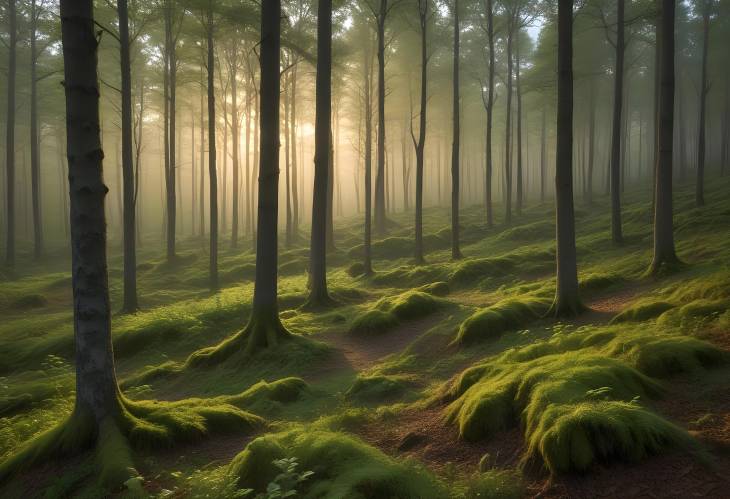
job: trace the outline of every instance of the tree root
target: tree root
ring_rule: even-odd
[[[19,472],[51,459],[70,456],[93,450],[100,483],[107,487],[119,487],[126,481],[139,475],[134,466],[132,449],[145,449],[168,448],[179,442],[188,442],[200,439],[211,433],[242,432],[251,432],[263,427],[266,423],[263,419],[221,401],[200,399],[184,400],[176,402],[136,401],[127,400],[120,393],[117,409],[100,421],[96,421],[91,411],[77,407],[65,422],[31,440],[20,450],[0,465],[0,483],[3,483]]]

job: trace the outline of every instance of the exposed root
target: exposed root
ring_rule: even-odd
[[[91,412],[77,407],[65,422],[31,440],[23,448],[0,465],[0,483],[5,482],[17,473],[48,460],[94,450],[94,458],[100,483],[107,487],[118,487],[127,480],[138,476],[134,463],[132,449],[150,449],[170,447],[179,442],[195,441],[213,432],[251,432],[266,425],[263,419],[222,401],[198,399],[170,403],[153,401],[130,401],[119,395],[118,410],[97,422]]]

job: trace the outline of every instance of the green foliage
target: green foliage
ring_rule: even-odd
[[[447,296],[450,292],[450,288],[447,282],[439,281],[433,283],[422,286],[417,290],[436,296]]]
[[[674,305],[670,303],[662,301],[644,301],[635,304],[624,310],[613,318],[611,322],[613,323],[630,322],[641,322],[658,317],[668,310],[674,308]]]
[[[403,376],[385,375],[364,376],[360,374],[346,393],[347,397],[353,400],[369,403],[384,403],[397,397],[402,397],[413,385],[413,381],[407,377]]]
[[[526,496],[526,491],[520,475],[510,470],[501,470],[494,469],[478,473],[469,478],[467,482],[467,488],[464,494],[465,499],[518,499]]]
[[[420,291],[410,291],[389,299],[382,299],[376,306],[390,311],[400,320],[411,320],[421,318],[431,314],[444,304],[431,295]]]
[[[379,334],[387,331],[397,326],[399,322],[397,318],[390,312],[376,309],[370,309],[356,316],[349,328],[349,332],[353,334],[364,335]]]
[[[468,346],[484,340],[495,339],[505,332],[523,327],[546,314],[551,302],[547,299],[527,296],[513,299],[507,299],[489,307],[477,311],[463,322],[458,330],[455,342],[462,345]]]
[[[416,497],[424,499],[445,497],[446,493],[442,485],[424,471],[407,462],[393,460],[378,450],[344,434],[303,428],[260,437],[253,441],[230,464],[229,473],[236,478],[239,488],[250,488],[259,493],[265,492],[268,484],[274,480],[279,472],[273,461],[286,458],[296,458],[302,469],[311,470],[313,473],[300,493],[305,498],[333,498],[345,497],[353,499],[379,497]]]

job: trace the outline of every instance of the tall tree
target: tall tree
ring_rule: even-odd
[[[460,61],[460,31],[459,8],[459,0],[453,0],[453,98],[452,108],[453,118],[452,156],[451,161],[452,187],[451,220],[452,242],[452,259],[456,260],[463,257],[460,248],[459,211],[459,191],[460,183],[459,179],[460,161],[460,73],[459,65]]]
[[[556,235],[557,243],[556,260],[557,264],[556,295],[550,311],[557,317],[575,315],[581,311],[582,307],[579,294],[575,237],[575,221],[573,197],[573,175],[572,171],[573,153],[573,32],[573,0],[558,0],[558,83],[556,165],[555,185],[556,189]]]
[[[662,0],[660,6],[657,38],[660,42],[660,69],[659,122],[658,147],[655,182],[654,244],[653,260],[649,269],[650,273],[655,275],[666,269],[670,269],[679,263],[675,250],[673,234],[673,187],[672,183],[673,167],[674,95],[675,89],[675,0]]]
[[[622,133],[621,133],[623,98],[625,42],[624,36],[625,28],[625,0],[617,0],[616,39],[614,44],[615,48],[614,93],[610,164],[611,225],[611,234],[614,244],[623,242],[621,215],[621,153]]]
[[[331,81],[332,65],[332,0],[319,0],[318,7],[316,97],[314,178],[311,234],[310,263],[310,291],[307,303],[307,307],[316,307],[329,304],[331,300],[327,290],[326,267],[327,241],[327,214],[329,197],[328,186],[330,179],[331,147],[332,81]]]
[[[417,4],[419,20],[420,34],[421,66],[421,79],[419,125],[419,134],[417,140],[414,133],[411,119],[411,136],[416,154],[416,185],[415,228],[415,252],[414,257],[417,264],[424,264],[423,231],[423,192],[424,156],[426,136],[427,112],[427,102],[428,96],[427,91],[428,69],[429,56],[428,51],[428,36],[427,29],[431,13],[430,0],[418,0]]]
[[[506,47],[507,71],[505,83],[506,92],[505,128],[504,171],[504,184],[505,224],[510,225],[512,217],[512,126],[511,118],[512,116],[512,99],[513,87],[512,83],[513,73],[513,54],[514,34],[516,22],[516,17],[515,13],[512,9],[508,9],[507,16],[507,34]]]
[[[493,0],[485,0],[485,8],[487,19],[487,24],[486,29],[487,33],[489,57],[488,70],[488,80],[486,100],[485,106],[487,115],[486,134],[486,141],[485,145],[486,149],[486,199],[487,223],[488,227],[493,227],[492,185],[493,166],[492,149],[492,137],[495,81],[495,73],[496,69],[495,65],[494,20],[494,13]]]
[[[121,79],[121,115],[123,196],[124,200],[123,205],[123,303],[122,307],[125,312],[135,312],[138,308],[137,288],[136,279],[136,239],[135,186],[133,156],[133,131],[130,44],[128,9],[127,0],[117,0],[117,7],[119,26],[120,63]]]
[[[214,21],[213,0],[208,0],[206,37],[207,35],[207,96],[208,118],[208,136],[209,156],[208,160],[209,174],[209,214],[210,218],[209,261],[209,286],[212,291],[217,291],[219,287],[218,274],[218,187],[216,157],[216,140],[215,131],[216,127],[215,104],[214,65]]]
[[[365,190],[364,195],[365,212],[364,231],[364,275],[370,275],[373,273],[372,262],[371,241],[372,235],[372,113],[372,80],[373,76],[372,59],[372,44],[371,35],[369,27],[365,26],[365,46],[363,52],[364,59],[363,63],[364,81],[365,132],[364,143],[364,161],[365,165],[364,174],[364,186]]]
[[[30,84],[31,88],[30,111],[30,137],[31,183],[31,194],[33,221],[34,258],[39,259],[43,252],[43,230],[42,225],[40,181],[40,141],[38,117],[38,82],[37,69],[40,52],[38,48],[38,23],[42,8],[38,5],[37,0],[31,0],[30,23]]]
[[[16,77],[17,21],[16,0],[9,0],[7,10],[9,35],[8,46],[7,79],[6,148],[6,201],[7,205],[6,212],[7,219],[6,230],[6,263],[9,267],[13,267],[15,262],[15,140]]]
[[[696,193],[695,198],[697,206],[702,206],[705,204],[704,195],[704,181],[706,149],[706,104],[709,87],[707,73],[708,52],[710,32],[710,19],[712,0],[699,0],[702,5],[702,21],[703,41],[701,71],[699,112],[698,129],[696,183]]]

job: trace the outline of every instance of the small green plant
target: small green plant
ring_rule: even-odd
[[[298,472],[297,469],[299,465],[297,458],[292,457],[274,460],[273,463],[281,472],[268,484],[266,492],[255,497],[258,499],[280,499],[297,496],[297,486],[313,475],[313,471]]]

